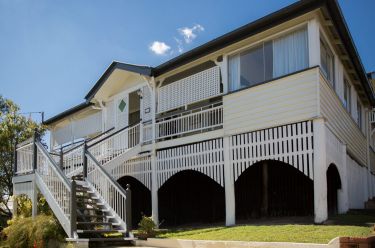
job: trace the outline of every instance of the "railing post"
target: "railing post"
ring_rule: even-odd
[[[59,158],[59,162],[61,170],[65,169],[64,168],[63,161],[63,150],[61,147]]]
[[[85,139],[83,147],[83,177],[84,179],[87,178],[87,156],[86,158],[87,144]]]
[[[33,142],[33,166],[34,172],[37,168],[37,146],[36,144],[38,137],[37,138],[38,133],[37,135],[37,130],[34,131]]]
[[[14,172],[14,176],[17,172],[17,158],[18,160],[17,155],[17,143],[16,141],[14,148],[14,166],[13,168]]]
[[[130,187],[130,184],[127,184],[126,187],[126,224],[127,232],[129,233],[132,229],[132,205],[131,201],[132,195]]]
[[[72,180],[71,187],[70,206],[70,225],[71,237],[74,238],[77,228],[77,213],[76,194],[76,184],[75,180]]]

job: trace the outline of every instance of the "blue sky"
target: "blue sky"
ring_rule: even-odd
[[[21,106],[23,112],[34,111],[45,111],[47,118],[56,114],[83,101],[85,95],[113,60],[136,64],[157,65],[225,33],[295,2],[290,0],[266,0],[238,1],[210,0],[168,1],[78,0],[58,0],[54,1],[40,0],[0,0],[0,94],[13,100]],[[375,70],[375,31],[373,20],[375,0],[340,0],[340,4],[363,63],[367,71]]]

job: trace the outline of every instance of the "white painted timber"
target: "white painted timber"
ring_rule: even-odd
[[[320,77],[320,99],[321,113],[327,120],[326,124],[330,129],[343,143],[347,144],[347,148],[348,152],[354,155],[356,159],[364,165],[368,164],[367,163],[367,152],[366,154],[367,145],[366,138],[356,123],[345,109],[340,100],[330,85],[321,74]]]
[[[17,175],[19,174],[28,173],[33,171],[33,147],[34,143],[31,141],[30,141],[25,144],[25,143],[19,147],[17,147],[17,169],[16,173]]]
[[[37,168],[35,176],[36,183],[41,192],[45,197],[49,205],[61,224],[63,228],[69,236],[72,234],[70,225],[71,207],[70,201],[71,199],[71,186],[69,182],[58,169],[51,158],[48,155],[48,153],[43,146],[37,143]]]
[[[200,72],[159,88],[158,95],[158,113],[165,112],[174,109],[196,102],[216,96],[221,94],[220,89],[220,66],[216,66],[209,69]]]
[[[225,134],[234,134],[252,131],[276,126],[280,126],[284,124],[293,123],[313,118],[317,116],[318,103],[317,96],[318,79],[317,68],[314,68],[283,78],[234,93],[227,95],[223,97],[224,115],[224,128]]]
[[[146,155],[141,155],[130,159],[125,161],[118,166],[110,170],[109,173],[114,177],[115,181],[124,176],[130,176],[136,179],[149,189],[151,192],[151,155],[149,154],[144,154]]]
[[[305,121],[307,122],[302,122],[266,129],[235,135],[232,136],[230,140],[230,152],[231,164],[234,171],[234,180],[236,181],[243,172],[252,165],[260,161],[267,160],[277,160],[292,165],[311,179],[313,179],[313,138],[312,121]]]
[[[224,186],[224,175],[223,166],[224,162],[223,153],[223,139],[215,139],[198,143],[162,150],[157,152],[157,169],[158,189],[171,177],[178,172],[185,170],[194,170],[202,173],[208,176],[222,186]]]

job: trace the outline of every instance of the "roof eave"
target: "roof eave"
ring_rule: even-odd
[[[91,89],[85,97],[86,102],[90,102],[95,95],[109,77],[113,72],[115,69],[119,69],[135,73],[146,76],[151,76],[153,68],[152,67],[135,65],[115,61],[111,63],[111,64],[106,70],[96,83]]]

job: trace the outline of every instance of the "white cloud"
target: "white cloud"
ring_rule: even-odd
[[[166,43],[158,41],[154,41],[149,47],[149,49],[155,53],[155,54],[160,55],[164,55],[172,48],[166,44]]]
[[[204,31],[204,27],[199,24],[197,24],[190,28],[189,27],[179,28],[178,31],[183,37],[186,43],[190,43],[197,37],[197,33],[203,31]]]
[[[179,54],[180,52],[181,54],[184,50],[182,42],[183,41],[177,38],[175,36],[174,39],[176,41]]]

